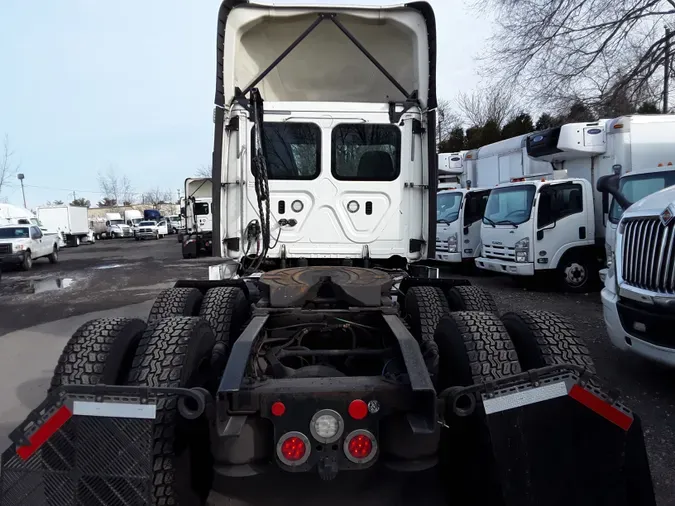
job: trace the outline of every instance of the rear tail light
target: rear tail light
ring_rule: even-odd
[[[286,433],[282,435],[277,444],[277,455],[280,461],[286,465],[291,466],[299,466],[306,462],[309,457],[310,451],[310,444],[308,438],[303,434],[295,431]]]
[[[364,464],[369,462],[377,455],[377,442],[373,434],[366,430],[359,429],[352,432],[345,438],[344,449],[346,457],[351,461],[358,464]]]

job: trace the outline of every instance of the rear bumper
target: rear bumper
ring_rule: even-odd
[[[607,332],[613,345],[619,349],[631,352],[651,360],[670,366],[675,368],[675,335],[672,340],[672,347],[660,345],[648,341],[632,328],[625,328],[623,323],[641,324],[645,325],[648,333],[650,325],[660,328],[672,329],[675,324],[675,315],[661,315],[649,312],[643,309],[632,309],[621,305],[620,297],[605,288],[601,293],[603,312]],[[652,333],[650,339],[659,338],[656,334]]]
[[[505,274],[520,276],[533,276],[535,272],[533,263],[516,263],[482,257],[478,257],[475,261],[477,267],[482,269]]]

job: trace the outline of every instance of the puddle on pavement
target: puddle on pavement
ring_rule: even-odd
[[[123,267],[123,264],[113,264],[109,265],[106,265],[94,267],[94,269],[101,270],[111,269]]]
[[[22,280],[0,281],[0,296],[19,295],[26,295],[37,294],[69,288],[75,281],[71,278],[46,278],[48,279],[30,280]]]

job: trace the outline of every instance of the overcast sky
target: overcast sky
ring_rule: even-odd
[[[215,52],[216,18],[220,0],[56,0],[0,0],[0,135],[9,134],[10,144],[25,176],[27,206],[31,208],[53,199],[72,201],[72,192],[96,202],[100,197],[97,173],[113,166],[130,178],[138,193],[157,186],[175,193],[199,166],[210,163],[213,130],[212,115],[215,80]],[[459,91],[470,91],[478,84],[475,57],[490,33],[490,24],[470,11],[464,0],[431,0],[436,14],[438,34],[438,94],[453,100]],[[21,204],[21,191],[16,179],[0,195],[14,204]],[[389,2],[366,0],[344,0],[336,3],[380,4]],[[281,4],[293,2],[277,0]]]

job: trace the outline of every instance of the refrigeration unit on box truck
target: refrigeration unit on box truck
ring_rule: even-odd
[[[60,234],[65,242],[69,246],[79,246],[81,242],[88,241],[89,233],[89,228],[88,209],[85,207],[66,205],[61,206],[37,207],[36,212],[38,220],[49,230]]]
[[[494,201],[488,205],[481,232],[485,252],[477,261],[478,267],[517,276],[537,276],[550,273],[556,275],[564,288],[573,291],[587,291],[598,278],[599,271],[604,266],[614,240],[615,225],[606,226],[609,200],[596,189],[598,179],[605,175],[639,173],[653,192],[667,184],[668,161],[675,157],[675,116],[627,116],[584,123],[571,123],[530,135],[527,141],[527,152],[531,158],[550,163],[555,169],[554,174],[564,172],[568,178],[554,182],[533,182],[525,187],[519,182],[503,185],[490,196]]]

